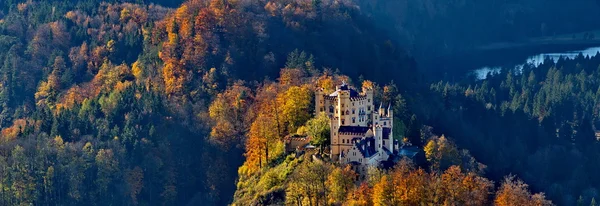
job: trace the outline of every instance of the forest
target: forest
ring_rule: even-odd
[[[493,176],[504,174],[508,171],[518,175],[540,191],[545,191],[548,196],[565,205],[572,204],[581,198],[589,200],[597,196],[599,180],[593,175],[598,169],[599,155],[597,134],[599,125],[600,85],[598,81],[600,65],[600,56],[590,57],[579,56],[574,59],[562,59],[555,63],[548,59],[538,67],[532,65],[526,66],[520,70],[506,68],[496,75],[490,75],[484,80],[466,80],[462,82],[439,82],[431,84],[431,90],[439,94],[439,107],[443,112],[430,114],[446,124],[440,125],[447,134],[467,134],[456,138],[458,144],[468,149],[483,162],[493,162],[489,168],[489,174]],[[461,119],[450,125],[445,119]],[[476,139],[467,138],[471,135],[480,137]]]
[[[599,57],[547,62],[538,67],[526,67],[519,71],[506,69],[483,80],[467,78],[454,81],[430,79],[419,66],[427,55],[457,51],[495,42],[597,29],[598,2],[583,0],[564,6],[557,1],[498,2],[430,1],[276,0],[85,0],[74,1],[3,0],[0,6],[0,205],[266,205],[271,204],[310,205],[551,205],[596,204],[600,180],[594,176],[600,157],[595,127],[600,126]],[[393,104],[396,131],[393,138],[424,148],[418,161],[404,159],[391,169],[371,169],[367,179],[357,181],[355,172],[343,165],[311,160],[310,155],[294,156],[284,152],[282,137],[295,134],[322,136],[323,117],[314,113],[314,92],[317,87],[332,90],[342,82],[374,89],[376,102]],[[491,25],[489,30],[472,29],[470,35],[458,35],[458,31],[485,23]],[[312,144],[325,148],[330,141],[326,138],[316,138]],[[570,15],[574,9],[580,9],[581,15]],[[509,28],[523,32],[503,31],[499,28]]]

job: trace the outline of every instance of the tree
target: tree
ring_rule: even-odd
[[[51,203],[55,201],[54,199],[55,187],[55,170],[53,166],[49,166],[46,171],[43,178],[44,186],[43,188],[44,190],[45,203]]]
[[[129,191],[129,195],[133,204],[137,206],[138,202],[137,197],[143,187],[144,172],[143,171],[140,167],[136,166],[135,168],[127,171],[126,176],[126,181],[128,185]]]
[[[311,143],[312,144],[320,147],[320,152],[322,152],[324,146],[329,142],[330,132],[330,120],[328,116],[323,112],[321,112],[315,117],[307,122],[306,126],[307,130],[307,133],[311,138],[312,136]]]
[[[227,148],[233,143],[241,142],[243,136],[249,131],[255,113],[251,109],[254,98],[250,89],[242,84],[244,82],[237,82],[225,91],[217,96],[211,104],[209,108],[209,115],[214,124],[211,131],[210,136],[212,140]]]
[[[496,194],[495,204],[499,206],[518,205],[543,205],[541,206],[554,205],[549,201],[545,199],[543,193],[536,194],[532,196],[528,189],[528,185],[522,181],[511,175],[506,177],[503,182]]]
[[[302,202],[307,202],[311,205],[326,205],[327,201],[327,195],[326,180],[331,169],[329,165],[324,164],[319,161],[309,162],[311,161],[305,161],[297,167],[290,179],[290,186],[287,191],[288,194],[293,197],[299,198],[296,204],[302,204]]]
[[[100,149],[95,157],[95,161],[98,168],[97,175],[96,183],[98,190],[98,195],[107,194],[109,185],[110,185],[115,177],[119,172],[119,165],[118,161],[114,156],[114,152],[110,149]]]
[[[347,195],[351,190],[354,185],[354,180],[357,175],[352,169],[349,165],[343,168],[337,167],[328,175],[326,183],[327,187],[328,195],[328,204],[335,205],[341,204],[343,202]]]
[[[424,148],[427,160],[431,163],[431,166],[434,171],[443,171],[452,165],[460,165],[460,161],[459,154],[458,150],[454,143],[449,140],[443,135],[440,137],[434,137],[430,139]]]
[[[282,69],[281,68],[279,81],[281,85],[298,86],[300,86],[305,75],[305,73],[303,70],[296,68],[291,68],[289,69]]]
[[[22,204],[28,205],[29,204],[33,204],[37,197],[37,193],[36,188],[37,187],[35,179],[32,175],[31,166],[31,162],[27,158],[24,148],[18,145],[12,150],[11,154],[13,161],[11,168],[12,168],[11,175],[12,182],[11,191],[16,201]]]
[[[306,52],[296,49],[288,55],[287,61],[285,65],[286,68],[295,69],[299,69],[302,71],[312,72],[315,68],[314,67],[314,58],[312,54],[308,56],[307,56]]]
[[[363,182],[360,186],[356,188],[348,194],[348,195],[346,203],[347,205],[356,206],[366,206],[373,205],[372,198],[372,190],[366,182]]]
[[[282,118],[282,122],[287,125],[287,131],[297,131],[297,128],[303,125],[310,117],[310,109],[312,97],[312,92],[308,88],[308,86],[292,86],[286,91],[282,93],[277,96],[277,103],[281,110]]]
[[[393,188],[392,181],[390,180],[388,175],[386,175],[382,177],[378,183],[374,185],[373,190],[373,204],[377,206],[397,205],[398,203],[395,199],[393,193]]]

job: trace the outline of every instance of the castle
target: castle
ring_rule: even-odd
[[[336,87],[336,91],[330,94],[325,94],[323,89],[316,90],[315,105],[315,112],[325,112],[329,117],[331,121],[330,151],[331,159],[343,163],[361,166],[363,170],[368,166],[378,166],[381,162],[389,160],[399,150],[399,142],[393,139],[393,112],[391,108],[384,109],[381,104],[376,111],[374,106],[373,91],[371,88],[362,88],[362,92],[358,92],[345,83],[341,83],[343,84]]]

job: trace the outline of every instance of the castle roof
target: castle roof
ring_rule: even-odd
[[[350,95],[350,97],[357,97],[359,96],[359,92],[358,92],[349,86],[344,82],[343,81],[342,85],[338,86],[336,91],[330,94],[329,96],[334,97],[338,96],[338,93],[341,91],[349,91]]]
[[[358,149],[364,158],[369,158],[377,153],[376,149],[375,148],[375,139],[373,138],[365,138],[355,144],[355,145]]]
[[[340,126],[340,128],[338,130],[339,133],[357,133],[364,134],[370,129],[369,127],[353,126]]]

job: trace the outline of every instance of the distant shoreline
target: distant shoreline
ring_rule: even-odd
[[[568,39],[570,40],[562,39],[541,40],[537,40],[522,42],[503,42],[490,44],[480,47],[479,47],[474,50],[481,51],[499,50],[512,49],[519,49],[535,47],[546,46],[583,46],[590,45],[588,46],[600,45],[600,37],[597,39],[590,39],[586,40],[578,39]]]

